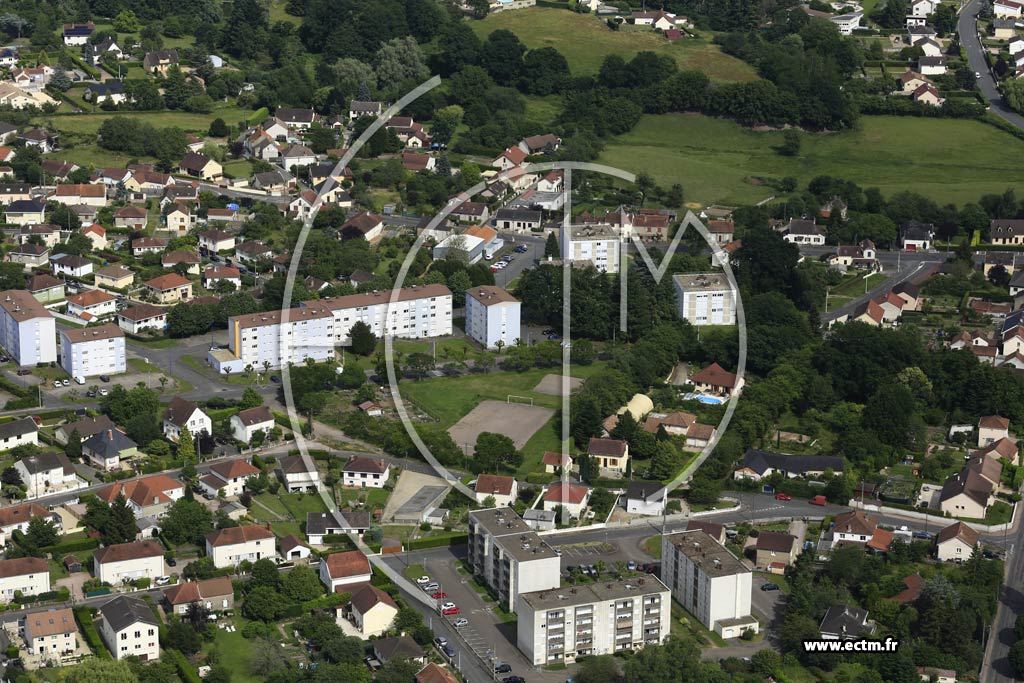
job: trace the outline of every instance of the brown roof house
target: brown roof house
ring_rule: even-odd
[[[612,473],[621,475],[625,474],[630,456],[628,444],[624,441],[616,439],[596,438],[591,438],[588,445],[587,455],[596,460],[597,467]]]
[[[376,637],[387,632],[398,612],[398,607],[394,600],[385,592],[372,585],[366,585],[354,592],[350,603],[346,607],[337,609],[359,630],[363,638]]]
[[[975,470],[966,468],[964,470],[949,477],[944,484],[940,494],[940,508],[944,513],[948,512],[951,516],[979,519],[984,519],[987,510],[992,492],[992,484]]]
[[[321,580],[331,593],[336,592],[350,592],[358,586],[369,583],[372,573],[368,558],[359,550],[354,550],[330,554],[321,559],[319,572]]]
[[[706,393],[719,394],[725,396],[729,396],[741,389],[744,381],[734,374],[725,370],[716,361],[688,377],[688,381],[693,384],[696,391]]]
[[[194,152],[187,152],[179,165],[179,169],[180,173],[204,180],[215,180],[221,178],[223,174],[223,169],[220,163],[204,155]]]
[[[477,502],[481,504],[489,497],[494,498],[494,506],[501,507],[511,506],[516,500],[518,493],[518,484],[514,477],[488,474],[482,474],[477,477],[475,488],[475,497]]]
[[[756,551],[756,567],[776,574],[781,574],[795,561],[799,548],[798,539],[792,534],[767,531],[761,531],[758,536],[755,547]]]
[[[234,605],[234,591],[231,581],[228,577],[218,577],[205,580],[182,582],[164,590],[164,599],[173,612],[177,614],[186,614],[193,603],[212,611],[220,611],[232,609]]]
[[[970,558],[978,543],[979,533],[963,522],[957,522],[942,529],[938,534],[936,540],[936,556],[939,561],[952,561],[961,562]]]
[[[166,304],[172,304],[181,301],[187,301],[192,295],[192,281],[176,273],[169,273],[143,283],[143,285],[155,299],[157,303]]]
[[[1008,438],[1010,422],[1007,418],[993,415],[994,416],[983,416],[979,419],[978,428],[978,436],[977,447],[984,448],[1001,439]]]

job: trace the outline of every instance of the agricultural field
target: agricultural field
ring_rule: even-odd
[[[838,133],[804,134],[799,157],[781,157],[776,148],[782,144],[782,131],[757,132],[730,121],[720,120],[697,114],[670,114],[644,117],[634,129],[606,147],[598,161],[634,172],[647,171],[664,187],[679,182],[685,188],[687,200],[705,204],[716,202],[735,204],[754,203],[775,194],[772,187],[759,183],[757,178],[796,177],[802,187],[817,175],[830,175],[858,182],[862,187],[878,187],[885,195],[912,190],[944,204],[972,202],[985,193],[1003,193],[1017,173],[1013,160],[1024,152],[1024,142],[985,123],[964,120],[871,116],[862,117],[858,129]],[[923,154],[920,150],[943,148],[942,155]]]
[[[188,132],[206,134],[212,121],[217,118],[222,118],[230,127],[249,118],[255,112],[232,105],[222,105],[214,108],[210,114],[203,114],[180,111],[138,112],[134,111],[116,112],[99,111],[95,113],[72,114],[59,116],[42,114],[35,118],[34,123],[65,133],[96,134],[105,119],[115,116],[138,118],[156,127],[178,127]]]
[[[573,74],[596,73],[607,55],[616,54],[628,60],[641,51],[650,51],[670,56],[676,60],[680,68],[701,70],[714,80],[723,82],[755,80],[756,76],[754,69],[740,60],[722,53],[718,47],[710,42],[710,36],[693,39],[683,39],[673,44],[651,29],[624,26],[620,31],[611,31],[603,20],[589,14],[579,14],[562,9],[536,7],[525,11],[504,12],[490,15],[483,20],[469,24],[482,40],[494,30],[506,29],[516,34],[527,48],[555,47],[565,56]]]

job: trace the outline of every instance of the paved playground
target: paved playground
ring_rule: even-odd
[[[555,410],[522,403],[508,403],[504,401],[484,400],[448,430],[451,437],[463,451],[471,454],[480,433],[487,432],[502,434],[511,438],[517,448],[522,448],[525,444],[554,414]]]

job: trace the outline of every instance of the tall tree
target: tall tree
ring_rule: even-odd
[[[118,495],[110,506],[109,517],[105,534],[106,540],[108,544],[126,543],[134,540],[138,533],[135,516],[122,493]]]

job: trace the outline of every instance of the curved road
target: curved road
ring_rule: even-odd
[[[1019,129],[1024,130],[1024,117],[1014,111],[1007,105],[998,89],[994,78],[985,61],[983,48],[977,30],[977,16],[981,8],[981,0],[969,0],[960,13],[957,28],[961,44],[966,54],[970,68],[981,76],[977,80],[978,88],[991,105],[991,113],[1003,119]]]

